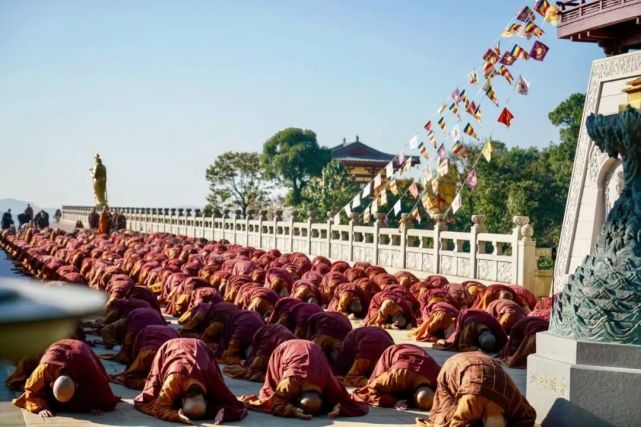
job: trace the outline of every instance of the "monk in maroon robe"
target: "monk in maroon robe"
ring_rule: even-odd
[[[268,269],[265,275],[265,286],[274,290],[281,297],[286,297],[290,295],[292,287],[294,281],[291,276],[286,270],[276,267]]]
[[[355,328],[346,335],[340,347],[331,354],[334,372],[342,381],[345,385],[350,386],[361,387],[365,385],[383,351],[394,344],[393,339],[387,331],[378,327],[366,327]]]
[[[414,406],[421,410],[427,411],[431,409],[435,389],[440,367],[424,350],[414,344],[398,344],[387,348],[382,354],[375,367],[366,385],[352,392],[356,398],[374,406],[394,408],[400,410],[407,410],[410,405]]]
[[[368,408],[366,404],[353,400],[345,388],[334,376],[328,361],[319,346],[306,340],[289,340],[276,347],[269,360],[265,381],[258,396],[248,396],[240,398],[246,403],[250,409],[265,412],[284,417],[292,417],[307,420],[320,413],[326,413],[332,418],[340,416],[360,416],[368,414]]]
[[[334,295],[335,290],[339,285],[343,283],[347,283],[346,277],[341,273],[337,271],[331,271],[324,276],[321,282],[320,287],[326,301],[331,301]]]
[[[328,357],[333,352],[339,348],[344,338],[352,329],[351,323],[347,317],[340,313],[334,312],[319,312],[309,317],[307,321],[307,339],[319,345]]]
[[[303,302],[294,298],[289,297],[285,297],[278,300],[274,307],[274,310],[271,315],[267,323],[272,324],[277,324],[286,325],[290,314],[292,309],[296,306],[303,303]]]
[[[284,325],[293,332],[296,337],[302,339],[307,338],[308,326],[308,321],[312,315],[323,312],[322,308],[315,304],[305,303],[300,303],[292,307],[285,321]]]
[[[525,368],[527,365],[527,356],[536,352],[536,334],[539,332],[547,331],[549,327],[549,320],[533,316],[528,316],[518,321],[511,329],[511,333],[507,342],[500,354],[499,358],[507,363],[508,367],[513,368]]]
[[[469,352],[453,356],[444,363],[437,380],[437,386],[433,404],[428,420],[417,419],[417,427],[465,426],[482,425],[522,427],[533,427],[536,416],[535,410],[530,406],[510,377],[497,361],[480,352]]]
[[[274,290],[260,286],[245,291],[241,290],[236,298],[235,304],[241,308],[246,310],[250,310],[258,312],[264,320],[268,320],[272,313],[275,305],[279,299],[278,295]]]
[[[445,302],[440,302],[421,308],[422,321],[419,327],[410,332],[410,336],[421,342],[434,342],[449,337],[454,331],[459,314],[459,310],[450,304]]]
[[[186,423],[190,424],[192,419],[213,418],[216,425],[226,421],[239,421],[248,414],[245,407],[226,386],[212,350],[199,339],[180,338],[167,341],[159,349],[153,361],[150,373],[145,383],[143,390],[134,400],[135,407],[142,412],[167,421]]]
[[[235,378],[241,378],[253,381],[260,382],[264,381],[268,361],[271,354],[277,346],[286,341],[296,339],[293,333],[283,325],[273,324],[269,324],[263,326],[256,331],[252,338],[251,351],[242,365],[230,365],[225,367],[223,372],[229,376]]]
[[[136,336],[132,350],[132,361],[127,364],[126,368],[122,373],[108,376],[115,383],[123,385],[129,388],[142,390],[146,379],[151,369],[152,363],[158,350],[163,344],[171,339],[179,338],[178,332],[169,326],[159,325],[149,325],[140,330]]]
[[[220,357],[219,362],[223,364],[230,365],[239,364],[242,360],[246,359],[246,350],[252,343],[253,334],[265,324],[259,312],[242,310],[235,313],[228,321],[225,327],[221,340],[217,346],[216,351],[216,355]]]
[[[338,286],[330,303],[329,302],[328,310],[338,312],[347,316],[351,319],[364,318],[367,313],[370,301],[369,295],[360,287],[355,283],[345,283]]]
[[[52,416],[57,412],[90,412],[97,414],[114,409],[120,398],[112,393],[106,371],[100,361],[87,344],[73,339],[66,339],[55,342],[44,353],[39,364],[29,377],[24,388],[24,393],[12,402],[15,406],[22,408],[46,418]]]
[[[498,299],[490,303],[485,310],[487,312],[491,314],[499,323],[505,332],[505,333],[509,335],[513,326],[520,320],[528,316],[525,311],[520,305],[518,305],[515,301],[503,299]]]
[[[393,290],[383,290],[375,295],[371,300],[367,315],[364,321],[367,326],[378,326],[386,328],[399,329],[403,329],[416,324],[412,306],[410,299],[411,295],[405,295],[401,292],[397,292]]]
[[[327,305],[327,302],[319,286],[309,281],[302,279],[294,283],[292,290],[292,298],[305,302],[316,304],[322,306]]]
[[[481,349],[487,352],[496,352],[501,350],[507,341],[507,338],[503,329],[495,318],[485,311],[472,309],[467,309],[460,312],[457,321],[455,331],[446,339],[437,341],[434,348],[465,352]]]
[[[120,351],[116,355],[102,356],[104,358],[113,360],[119,363],[129,364],[132,359],[132,352],[135,339],[138,333],[145,327],[151,325],[159,325],[164,326],[166,323],[162,315],[154,309],[150,308],[140,308],[129,313],[127,317],[116,322],[121,324],[115,326],[121,331],[119,334],[122,338]]]

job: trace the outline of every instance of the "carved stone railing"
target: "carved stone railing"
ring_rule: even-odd
[[[352,220],[347,224],[337,225],[330,221],[319,223],[312,217],[305,222],[297,222],[292,219],[282,220],[282,211],[275,211],[268,220],[266,211],[261,211],[256,218],[240,218],[239,212],[231,218],[230,211],[218,212],[211,216],[204,216],[200,210],[164,209],[153,208],[111,207],[122,211],[127,219],[127,229],[146,233],[161,232],[215,240],[225,239],[232,243],[266,249],[276,248],[283,252],[302,252],[312,257],[318,255],[351,262],[363,261],[389,268],[441,275],[468,280],[472,279],[494,283],[516,283],[529,287],[533,286],[537,265],[536,247],[528,217],[513,217],[514,227],[512,234],[495,234],[486,232],[484,215],[473,215],[471,232],[449,232],[444,225],[438,224],[432,230],[416,229],[404,225],[399,228],[385,228],[381,219],[373,225],[358,225]],[[62,206],[62,223],[73,224],[78,220],[86,224],[91,208],[86,206]],[[408,224],[407,219],[403,219],[402,224]]]

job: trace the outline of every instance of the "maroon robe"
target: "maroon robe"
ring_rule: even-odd
[[[458,316],[454,333],[446,339],[446,348],[458,349],[460,336],[466,326],[472,322],[481,323],[485,325],[494,336],[496,340],[496,348],[501,349],[507,341],[507,337],[503,329],[495,318],[490,314],[481,310],[471,309],[461,310]]]
[[[295,298],[286,297],[278,300],[274,307],[274,310],[271,315],[268,321],[269,324],[274,324],[278,323],[282,324],[286,324],[286,322],[292,309],[296,306],[303,303]]]
[[[333,366],[335,375],[345,376],[350,369],[355,361],[359,359],[365,359],[370,361],[373,366],[380,357],[384,350],[390,346],[394,345],[393,339],[387,331],[378,327],[369,327],[365,326],[351,330],[344,338],[342,344],[337,353]]]

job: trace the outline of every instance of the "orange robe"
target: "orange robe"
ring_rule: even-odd
[[[221,364],[237,364],[245,359],[246,350],[251,344],[254,333],[265,324],[260,314],[254,311],[250,311],[240,310],[233,315],[226,324],[222,337],[216,349],[215,353]]]
[[[213,418],[220,409],[224,409],[224,421],[237,421],[243,419],[247,414],[246,408],[232,393],[225,384],[212,350],[198,339],[178,338],[166,342],[159,349],[153,361],[150,373],[142,391],[134,400],[135,407],[142,412],[167,421],[181,422],[178,414],[182,398],[191,385],[195,384],[200,386],[205,392],[205,398],[207,402],[207,412],[206,417]]]
[[[417,341],[426,342],[433,342],[443,338],[448,338],[444,334],[447,329],[454,325],[459,314],[459,310],[450,304],[443,302],[439,302],[426,307],[421,310],[423,319],[421,325],[417,328],[410,332],[410,336],[414,337]]]
[[[465,352],[478,350],[478,339],[481,333],[488,330],[493,334],[496,340],[495,350],[500,351],[507,341],[507,336],[498,322],[494,317],[484,311],[472,309],[467,309],[460,312],[456,324],[456,328],[453,334],[445,340],[444,349],[456,350]],[[441,348],[441,345],[435,345],[435,348]]]
[[[527,361],[527,356],[536,352],[536,333],[548,330],[549,324],[549,320],[534,316],[528,316],[517,322],[512,328],[508,341],[501,352],[499,356],[502,360],[507,361],[508,367],[515,368],[521,368],[526,367]]]
[[[151,325],[159,325],[164,326],[166,323],[163,317],[159,312],[152,308],[139,308],[129,313],[126,318],[119,321],[125,323],[122,327],[123,333],[123,337],[120,350],[116,355],[102,355],[103,358],[113,360],[117,362],[126,364],[130,363],[132,359],[134,342],[138,333],[145,327]]]
[[[26,381],[39,364],[42,357],[42,354],[35,356],[28,356],[20,358],[13,373],[6,378],[5,382],[8,388],[12,390],[23,392]]]
[[[389,347],[395,344],[388,331],[378,327],[366,327],[355,328],[347,334],[337,352],[333,365],[334,373],[338,376],[343,378],[343,383],[348,386],[352,386],[361,387],[365,385],[375,366],[382,353]]]
[[[258,396],[246,396],[241,399],[247,404],[249,409],[270,413],[274,415],[293,418],[296,407],[293,402],[303,393],[309,391],[314,391],[321,394],[323,405],[322,412],[330,412],[336,404],[341,404],[339,416],[361,416],[368,413],[368,408],[366,404],[353,400],[343,385],[334,377],[327,359],[318,345],[305,340],[296,339],[282,343],[274,350],[269,360],[265,381]]]
[[[503,415],[509,427],[533,427],[536,416],[535,411],[528,403],[512,380],[497,361],[480,352],[470,352],[456,355],[447,360],[443,366],[437,380],[437,387],[432,409],[429,416],[429,420],[418,425],[426,425],[432,427],[462,427],[476,424],[483,421],[483,417],[489,415]]]
[[[107,212],[101,212],[99,220],[99,224],[97,233],[100,234],[109,234],[109,233],[111,226],[111,216],[112,215]]]
[[[514,324],[515,324],[520,320],[527,317],[525,310],[517,303],[515,301],[503,299],[497,299],[490,303],[485,310],[493,316],[499,323],[506,333],[509,335]]]
[[[24,393],[11,402],[16,406],[37,414],[44,410],[71,412],[88,412],[95,409],[106,411],[112,410],[121,399],[112,393],[106,371],[100,361],[88,345],[83,342],[71,339],[64,339],[54,343],[45,351],[40,363],[32,373],[25,384]],[[70,401],[62,403],[52,397],[51,384],[61,375],[68,375],[77,385],[76,391]]]
[[[353,391],[355,397],[373,406],[394,407],[399,400],[413,401],[414,394],[418,388],[425,386],[435,389],[440,367],[424,350],[417,346],[410,344],[401,344],[388,347],[383,353],[377,363],[366,385]]]

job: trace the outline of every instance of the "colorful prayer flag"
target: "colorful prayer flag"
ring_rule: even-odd
[[[547,46],[543,43],[537,40],[533,45],[532,50],[531,48],[530,56],[535,60],[539,61],[543,61],[549,50],[549,47]]]
[[[437,111],[437,114],[441,114],[447,107],[448,106],[444,103],[440,105]]]
[[[466,90],[465,89],[461,91],[460,96],[461,101],[465,103],[466,105],[469,101],[469,100],[466,94]]]
[[[483,67],[482,71],[485,78],[488,79],[493,77],[497,74],[494,67],[494,63],[488,62],[486,62]]]
[[[433,176],[433,172],[430,164],[427,164],[425,169],[423,171],[423,177],[426,185],[432,180]]]
[[[523,30],[523,34],[529,39],[533,36],[538,38],[544,35],[544,31],[537,25],[533,22],[528,22],[525,26]]]
[[[441,117],[438,122],[439,127],[441,128],[443,132],[446,132],[446,123],[444,118],[442,117]]]
[[[516,86],[516,92],[522,95],[528,95],[530,86],[530,83],[521,75],[517,81]]]
[[[467,124],[464,129],[464,133],[468,135],[474,137],[472,138],[478,139],[478,136],[469,122]]]
[[[543,16],[546,22],[550,23],[552,25],[557,25],[560,13],[557,7],[546,0],[538,0],[535,6],[536,12]]]
[[[415,134],[411,139],[410,138],[409,145],[410,149],[415,149],[417,146],[419,142],[418,139],[418,135]]]
[[[481,153],[488,163],[491,162],[492,151],[492,147],[491,142],[489,139],[484,145],[481,151]]]
[[[499,62],[504,65],[509,66],[513,64],[516,60],[517,59],[513,56],[512,56],[510,52],[505,52]]]
[[[493,64],[497,62],[499,58],[499,57],[496,50],[494,49],[488,49],[486,53],[483,55],[482,59],[486,61]]]
[[[440,160],[438,167],[438,175],[439,177],[447,175],[449,170],[449,162],[445,159],[441,161]]]
[[[397,217],[401,210],[401,200],[399,199],[394,205],[393,209],[394,211],[394,215]]]
[[[421,203],[426,210],[428,210],[430,201],[429,196],[428,194],[424,194],[421,198]]]
[[[370,211],[372,214],[376,214],[378,212],[379,206],[378,201],[379,200],[375,199],[370,206]]]
[[[498,120],[498,122],[503,124],[509,128],[511,124],[511,122],[514,117],[512,113],[505,107],[500,114]]]
[[[458,111],[458,108],[456,103],[452,103],[449,107],[450,111],[459,119],[460,119],[460,115]]]
[[[387,194],[387,192],[384,188],[382,192],[381,192],[379,200],[380,200],[380,205],[383,206],[387,205],[388,201]]]
[[[475,85],[478,81],[478,77],[476,72],[477,71],[473,70],[468,74],[468,80],[471,85]]]
[[[399,165],[403,164],[405,161],[406,160],[406,156],[404,152],[402,151],[396,156],[397,164]]]
[[[430,131],[428,134],[428,138],[433,147],[436,148],[437,144],[437,140],[435,136],[434,132]]]
[[[370,206],[368,206],[363,213],[363,219],[364,223],[369,223],[371,220],[370,210]]]
[[[413,159],[412,157],[408,157],[404,163],[404,164],[402,172],[405,173],[409,172],[413,166]]]
[[[447,153],[444,145],[443,142],[437,150],[438,157],[440,161],[443,161],[446,157]]]
[[[501,37],[507,38],[512,37],[518,33],[521,29],[522,25],[517,23],[513,23],[506,28],[505,29],[501,34]]]
[[[451,206],[452,207],[452,211],[454,214],[462,207],[461,192],[459,192],[454,199]]]
[[[474,189],[476,188],[478,184],[477,173],[476,168],[474,167],[469,171],[468,176],[466,181],[469,188]]]
[[[390,182],[389,187],[390,191],[395,195],[398,195],[399,191],[398,186],[396,181],[395,180]]]
[[[463,143],[459,141],[453,146],[452,150],[452,154],[458,157],[463,160],[467,159],[468,153],[467,149]]]
[[[424,125],[424,129],[428,132],[432,131],[432,123],[433,122],[429,121]]]
[[[388,178],[394,175],[394,166],[393,161],[392,161],[388,163],[386,167],[386,175]]]
[[[382,183],[382,175],[380,172],[379,175],[378,173],[374,179],[374,189],[376,189],[380,187]]]
[[[451,132],[451,136],[454,141],[459,141],[461,136],[461,133],[459,128],[458,125],[455,125]]]
[[[513,81],[513,77],[510,72],[508,68],[504,65],[501,65],[499,68],[499,73],[505,78],[509,85],[512,85]]]
[[[418,207],[417,207],[411,212],[410,216],[420,224],[421,222],[421,217],[420,212]]]
[[[455,103],[457,103],[461,101],[460,92],[458,88],[457,88],[452,92],[451,96]]]
[[[516,43],[510,53],[514,58],[520,58],[525,60],[529,60],[529,55],[527,51],[517,44]]]
[[[412,182],[408,190],[412,197],[416,199],[419,195],[418,184],[417,186],[416,182]]]
[[[528,6],[524,6],[521,10],[517,15],[517,19],[522,22],[535,21],[536,17],[532,9]]]
[[[491,84],[491,80],[487,80],[483,87],[483,89],[486,95],[494,104],[498,106],[499,102],[497,97]]]

